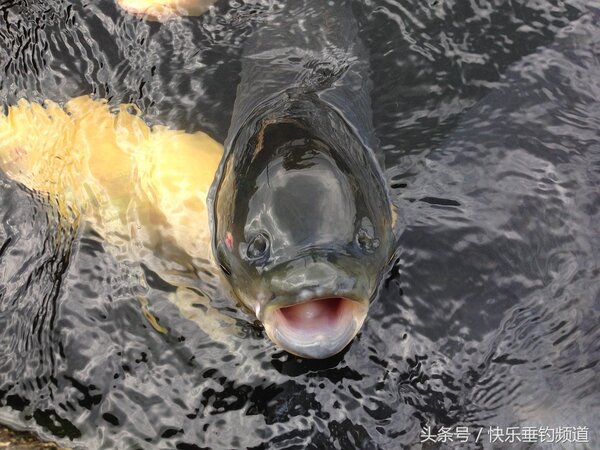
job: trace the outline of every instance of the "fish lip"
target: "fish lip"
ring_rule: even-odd
[[[367,299],[333,293],[335,294],[308,298],[297,301],[280,301],[270,305],[264,312],[262,322],[269,337],[276,345],[288,352],[304,358],[317,359],[324,359],[339,353],[352,341],[361,328],[367,315],[369,303]],[[310,327],[296,327],[290,323],[282,312],[282,309],[315,301],[328,300],[338,300],[332,326]]]

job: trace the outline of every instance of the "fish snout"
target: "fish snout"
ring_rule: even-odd
[[[320,359],[332,356],[344,349],[359,331],[367,315],[370,295],[354,277],[349,276],[344,270],[326,261],[297,261],[271,279],[271,287],[276,295],[265,310],[261,319],[267,334],[273,342],[288,352],[304,357]]]
[[[367,315],[368,307],[367,303],[343,297],[327,297],[315,299],[285,307],[273,308],[266,313],[263,322],[267,334],[274,343],[290,353],[307,358],[322,359],[335,355],[345,348],[359,331]]]
[[[319,295],[319,291],[323,292],[327,291],[332,292],[342,288],[349,289],[354,282],[344,271],[329,263],[320,261],[310,263],[301,260],[289,264],[286,270],[281,271],[271,279],[271,287],[273,292],[288,295],[291,293],[301,293],[304,291],[312,291],[314,295]]]

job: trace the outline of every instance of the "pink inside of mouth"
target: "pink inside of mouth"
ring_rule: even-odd
[[[312,300],[306,302],[278,309],[286,324],[292,328],[308,331],[313,330],[325,329],[329,327],[334,326],[339,319],[345,304],[348,300],[338,297],[330,298]]]
[[[339,352],[349,343],[359,330],[367,314],[367,304],[343,297],[328,297],[330,298],[314,299],[293,305],[274,309],[266,315],[263,322],[268,336],[278,345],[289,352],[301,356],[311,358],[326,358]]]

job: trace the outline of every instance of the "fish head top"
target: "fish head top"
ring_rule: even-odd
[[[344,140],[318,132],[295,119],[278,118],[262,121],[248,141],[243,152],[226,156],[213,195],[213,249],[216,259],[240,302],[254,312],[273,342],[290,353],[309,358],[326,358],[343,350],[358,332],[366,317],[369,304],[376,293],[383,272],[394,250],[390,202],[380,169],[369,153],[359,144],[355,139]],[[341,135],[352,134],[350,128]]]

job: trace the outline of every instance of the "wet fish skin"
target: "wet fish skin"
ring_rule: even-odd
[[[350,1],[306,2],[289,2],[274,11],[269,21],[248,39],[242,60],[242,72],[224,155],[208,197],[213,251],[235,294],[265,325],[269,337],[288,351],[305,357],[325,358],[341,351],[361,327],[370,300],[374,297],[381,277],[394,249],[393,220],[388,193],[376,154],[377,144],[372,126],[368,56],[358,36]],[[313,339],[303,335],[304,344],[296,346],[292,339],[285,344],[276,337],[278,325],[273,323],[277,310],[312,300],[341,298],[364,306],[358,314],[346,317],[355,323],[353,332],[339,341],[326,330],[313,331]]]

